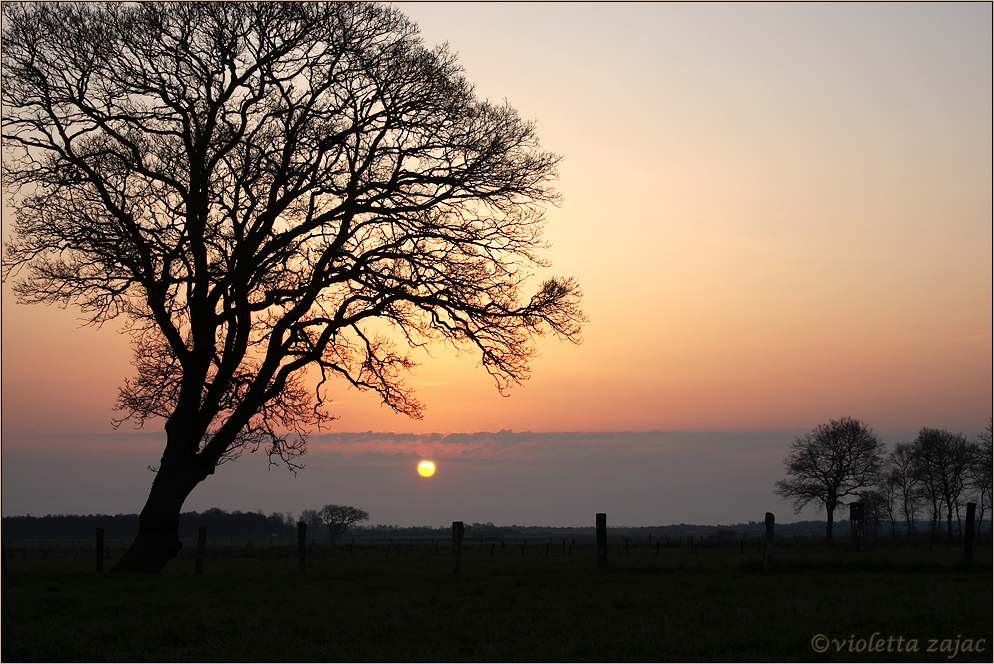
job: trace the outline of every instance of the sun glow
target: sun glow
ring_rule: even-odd
[[[421,476],[426,477],[433,475],[435,471],[435,467],[434,463],[430,461],[425,460],[420,462],[418,466],[418,472]]]

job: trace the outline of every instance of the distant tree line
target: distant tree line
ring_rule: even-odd
[[[811,503],[827,512],[825,541],[831,543],[834,511],[848,504],[861,503],[864,509],[864,524],[873,534],[885,526],[895,540],[900,532],[907,540],[915,535],[922,520],[926,522],[929,536],[936,539],[944,529],[947,540],[963,534],[963,509],[969,501],[977,504],[975,526],[978,533],[994,502],[992,498],[992,423],[974,440],[944,429],[922,428],[914,441],[897,443],[889,452],[874,432],[864,423],[849,416],[817,426],[812,432],[795,440],[784,462],[788,477],[776,483],[774,493],[793,501],[796,512]]]
[[[442,538],[451,536],[451,525],[434,526],[425,525],[421,526],[406,526],[378,524],[365,526],[355,526],[353,529],[355,536],[375,536],[418,537],[437,537]]]
[[[4,539],[92,539],[96,528],[103,528],[108,539],[130,539],[135,537],[138,527],[138,514],[107,515],[103,514],[77,515],[59,514],[42,516],[15,516],[2,518],[2,534]],[[292,514],[275,512],[267,516],[260,512],[225,511],[218,508],[211,508],[202,512],[191,511],[180,514],[180,537],[187,539],[196,539],[199,526],[207,526],[210,538],[246,538],[289,537],[296,535],[296,522]]]
[[[197,537],[199,527],[206,526],[210,538],[227,539],[297,537],[297,522],[307,523],[308,538],[319,537],[326,531],[333,541],[355,524],[370,519],[366,511],[349,506],[327,505],[320,510],[305,509],[297,518],[290,512],[273,512],[267,516],[261,511],[252,512],[228,511],[217,508],[211,508],[202,512],[191,511],[180,514],[179,536],[184,539],[193,539]],[[58,514],[39,517],[29,516],[2,517],[2,534],[4,539],[89,539],[94,537],[95,528],[103,528],[108,539],[133,539],[138,529],[138,514],[105,515],[101,514],[81,515]]]
[[[181,514],[181,536],[186,540],[196,539],[198,526],[207,525],[210,539],[263,539],[276,537],[296,538],[298,520],[306,522],[318,514],[319,510],[304,510],[297,518],[290,512],[274,512],[267,516],[260,512],[227,512],[215,507],[203,512],[186,512]],[[138,515],[61,515],[2,517],[2,528],[4,540],[56,539],[65,540],[85,540],[94,538],[95,527],[104,528],[109,539],[129,539],[134,537]],[[739,538],[765,533],[764,522],[751,521],[724,526],[689,524],[685,523],[662,526],[609,526],[608,531],[612,536],[653,537],[701,536],[720,539]],[[558,538],[592,536],[595,530],[593,525],[585,527],[525,526],[497,526],[491,522],[482,523],[474,522],[465,524],[465,538],[496,539],[526,537],[553,537]],[[348,531],[355,537],[430,537],[444,539],[451,535],[451,524],[435,526],[376,525],[352,525]],[[823,522],[800,521],[793,523],[778,524],[778,532],[808,536],[825,527]],[[308,534],[321,537],[327,528],[319,520],[308,524]],[[918,521],[917,528],[927,527],[928,522]]]

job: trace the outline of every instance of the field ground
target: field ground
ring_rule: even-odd
[[[452,574],[450,542],[424,539],[356,540],[354,546],[313,545],[302,575],[289,544],[237,541],[211,544],[202,575],[194,574],[193,543],[157,577],[95,573],[93,554],[75,543],[46,543],[46,550],[6,542],[2,592],[2,661],[848,661],[993,661],[991,553],[989,545],[976,550],[973,568],[963,566],[961,547],[873,547],[858,553],[843,545],[831,550],[812,545],[778,544],[771,573],[763,576],[758,548],[735,545],[689,547],[633,541],[628,555],[620,538],[611,538],[608,569],[596,568],[593,538],[568,539],[565,556],[560,539],[521,542],[465,542],[461,574]],[[124,548],[111,545],[108,569]]]

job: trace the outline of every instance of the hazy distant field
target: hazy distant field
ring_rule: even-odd
[[[334,660],[369,661],[617,661],[992,661],[992,597],[991,548],[979,548],[972,572],[962,566],[962,548],[880,547],[858,553],[841,546],[830,552],[815,546],[778,546],[773,573],[762,576],[758,551],[736,546],[662,547],[635,540],[626,556],[622,539],[612,538],[608,570],[596,569],[592,538],[577,538],[571,555],[562,555],[562,540],[530,540],[522,556],[520,540],[497,543],[465,542],[462,574],[452,574],[449,542],[403,538],[390,540],[357,540],[351,557],[347,546],[318,546],[301,576],[289,545],[239,541],[214,545],[199,577],[191,557],[176,559],[160,576],[144,577],[94,573],[92,553],[46,543],[46,553],[7,544],[2,589],[2,657],[4,661],[311,661]]]

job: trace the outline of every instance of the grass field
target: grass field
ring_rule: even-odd
[[[761,557],[754,548],[700,546],[696,554],[687,547],[632,546],[629,556],[619,540],[612,540],[608,569],[597,569],[592,538],[578,538],[571,554],[563,555],[561,540],[530,542],[522,555],[521,542],[464,544],[462,573],[452,574],[449,542],[402,539],[392,545],[386,540],[357,540],[351,556],[348,546],[314,546],[303,575],[288,546],[241,542],[211,547],[202,575],[195,575],[193,558],[180,557],[155,577],[95,573],[91,555],[70,555],[67,543],[46,557],[8,546],[2,586],[2,661],[986,661],[993,660],[991,548],[977,549],[972,570],[962,566],[962,548],[874,548],[858,553],[842,547],[830,551],[814,546],[779,546],[770,575],[761,574]]]

